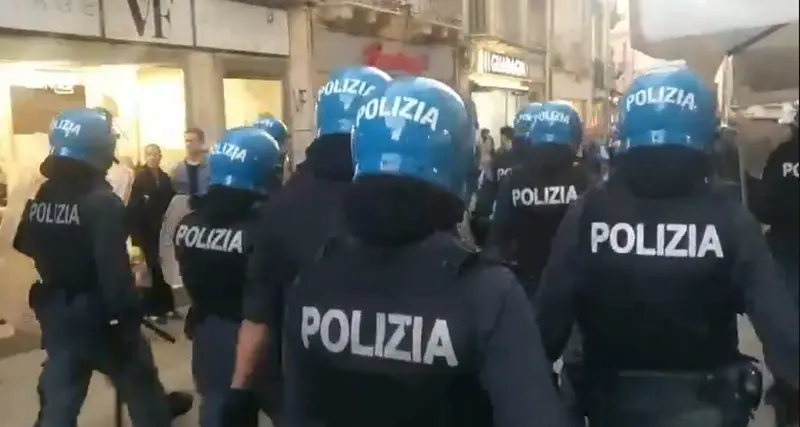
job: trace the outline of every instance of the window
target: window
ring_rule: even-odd
[[[547,9],[546,0],[527,0],[529,17],[527,27],[527,46],[531,48],[540,48],[544,49],[546,47],[547,15]]]
[[[183,132],[185,124],[184,81],[181,69],[149,65],[127,64],[85,66],[73,63],[54,62],[10,62],[0,65],[0,93],[10,99],[10,109],[0,111],[0,122],[10,123],[9,139],[1,141],[4,166],[6,173],[14,173],[5,163],[36,167],[47,152],[47,137],[50,121],[60,110],[84,107],[102,107],[113,113],[115,128],[119,135],[116,155],[141,161],[141,151],[146,144],[157,143],[163,148],[165,161],[182,158],[184,153]]]
[[[520,6],[521,2],[516,0],[494,0],[494,7],[498,9],[498,15],[500,19],[494,21],[496,26],[495,30],[501,37],[515,44],[520,45],[524,44],[526,40],[523,40],[522,27],[522,20],[520,17]]]
[[[487,0],[469,0],[469,32],[475,34],[483,34],[488,33],[487,22]]]

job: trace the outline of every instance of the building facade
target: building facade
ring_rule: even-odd
[[[592,16],[592,7],[596,0],[549,0],[551,11],[549,32],[550,98],[570,101],[585,121],[591,114],[591,105],[593,97],[592,60],[593,39]]]
[[[496,144],[500,143],[499,128],[512,124],[515,114],[530,101],[544,99],[546,90],[546,0],[469,0],[470,60],[467,72],[470,92],[476,108],[479,128],[488,129]]]
[[[359,65],[375,66],[394,76],[412,75],[436,78],[455,88],[459,86],[460,47],[464,39],[464,29],[461,23],[463,12],[461,0],[411,0],[391,1],[371,0],[322,2],[312,7],[301,4],[299,0],[286,0],[296,4],[289,9],[289,26],[291,50],[289,79],[292,96],[293,133],[292,142],[293,163],[297,164],[303,159],[305,149],[315,137],[315,99],[317,91],[326,81],[330,72],[338,68]]]
[[[627,1],[620,1],[617,7],[617,11],[619,15],[619,21],[611,28],[610,35],[611,60],[613,64],[614,74],[614,88],[617,92],[622,93],[627,89],[634,78],[644,71],[661,66],[682,63],[682,61],[667,61],[651,57],[641,52],[635,50],[631,47],[630,32],[630,26]]]
[[[205,130],[209,142],[215,141],[227,127],[243,124],[266,112],[279,117],[285,117],[284,87],[289,61],[288,19],[287,11],[226,0],[120,1],[97,0],[4,2],[0,9],[0,111],[0,163],[5,171],[23,163],[37,164],[47,143],[40,135],[47,133],[50,120],[58,110],[83,106],[108,108],[114,115],[119,134],[118,155],[140,161],[144,145],[155,143],[162,147],[168,160],[181,159],[183,152],[183,133],[187,126],[195,126]]]

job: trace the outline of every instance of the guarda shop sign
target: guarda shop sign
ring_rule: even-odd
[[[522,78],[527,78],[529,74],[528,64],[524,60],[493,52],[483,50],[479,51],[478,70],[479,73],[501,75]]]

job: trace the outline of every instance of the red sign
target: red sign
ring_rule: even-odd
[[[392,53],[383,52],[383,44],[380,42],[374,42],[366,47],[363,51],[364,61],[365,65],[376,67],[388,72],[399,71],[413,75],[419,75],[428,70],[428,59],[427,55],[408,55],[402,52]]]

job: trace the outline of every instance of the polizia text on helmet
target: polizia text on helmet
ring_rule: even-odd
[[[696,110],[695,94],[676,87],[668,86],[659,86],[640,90],[628,96],[626,100],[626,111],[630,111],[632,106],[640,106],[658,104],[667,104],[676,105],[683,109]]]
[[[435,107],[430,106],[425,102],[413,97],[398,96],[393,98],[388,98],[384,97],[372,99],[360,108],[357,117],[357,124],[363,119],[367,120],[374,119],[377,117],[392,118],[396,117],[426,126],[433,132],[437,131],[439,116],[439,109]],[[391,121],[387,120],[387,124],[392,125]]]

